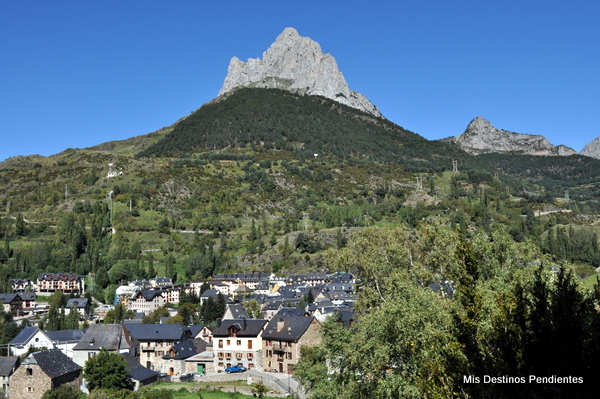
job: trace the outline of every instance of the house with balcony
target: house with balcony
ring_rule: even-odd
[[[265,371],[270,371],[289,374],[294,374],[294,367],[297,363],[300,357],[300,348],[303,346],[317,346],[321,341],[321,336],[319,330],[319,323],[314,316],[299,315],[296,311],[288,312],[284,309],[274,316],[264,329],[263,336],[263,344],[262,363]]]
[[[38,293],[53,293],[57,291],[61,291],[66,294],[83,294],[85,287],[84,276],[71,273],[43,273],[38,275],[37,279]]]
[[[262,349],[263,343],[262,334],[267,323],[267,320],[261,319],[247,319],[244,318],[240,319],[217,321],[217,326],[213,331],[214,370],[217,372],[224,372],[225,368],[237,365],[252,369],[262,370]]]
[[[161,370],[162,359],[173,346],[178,343],[192,338],[192,332],[189,328],[180,324],[124,324],[134,338],[140,342],[140,353],[139,360],[142,365],[149,369],[157,371]]]

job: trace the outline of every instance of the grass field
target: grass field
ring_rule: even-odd
[[[254,398],[251,392],[251,386],[244,381],[240,380],[238,381],[195,383],[156,383],[149,387],[150,390],[167,389],[173,391],[173,395],[175,399],[233,399],[249,399]],[[265,398],[273,398],[282,396],[270,396],[268,392]]]

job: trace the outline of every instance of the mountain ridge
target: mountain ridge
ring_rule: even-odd
[[[451,139],[468,152],[475,155],[494,152],[502,153],[545,156],[566,156],[578,154],[575,150],[565,145],[553,146],[543,135],[536,135],[516,133],[501,129],[496,128],[488,121],[480,116],[476,116],[469,124],[463,133],[457,137]]]

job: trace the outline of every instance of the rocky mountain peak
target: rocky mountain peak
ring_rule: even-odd
[[[595,139],[589,143],[581,150],[580,154],[583,155],[595,158],[600,159],[600,136]]]
[[[495,128],[491,123],[482,117],[478,116],[469,123],[464,133],[454,139],[465,151],[474,154],[488,153],[492,152],[549,156],[554,155],[570,155],[577,154],[575,150],[563,145],[556,147],[549,142],[544,136],[539,135],[521,134]]]
[[[350,90],[332,55],[323,53],[319,44],[307,37],[301,37],[294,28],[288,27],[278,36],[276,40],[263,54],[263,58],[249,59],[246,63],[235,57],[231,59],[228,69],[228,74],[219,93],[219,97],[237,87],[243,86],[284,89],[309,95],[319,95],[349,106],[369,113],[376,116],[381,116],[379,111],[364,95]]]

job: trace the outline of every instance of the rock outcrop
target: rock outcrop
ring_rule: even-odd
[[[369,113],[376,116],[381,116],[379,111],[364,95],[350,90],[332,55],[323,53],[319,44],[307,37],[301,37],[294,28],[286,28],[263,55],[263,59],[249,59],[246,63],[235,57],[231,59],[228,69],[228,74],[220,91],[219,96],[241,86],[283,89],[309,95],[319,95],[349,106]]]
[[[464,150],[472,154],[477,154],[494,152],[516,154],[521,154],[551,156],[559,155],[564,156],[576,154],[577,152],[571,148],[563,145],[557,147],[551,144],[544,136],[538,135],[521,134],[495,128],[490,122],[483,118],[478,116],[470,122],[464,133],[454,139]]]
[[[595,139],[589,143],[581,150],[580,154],[583,155],[595,158],[600,159],[600,136]]]

